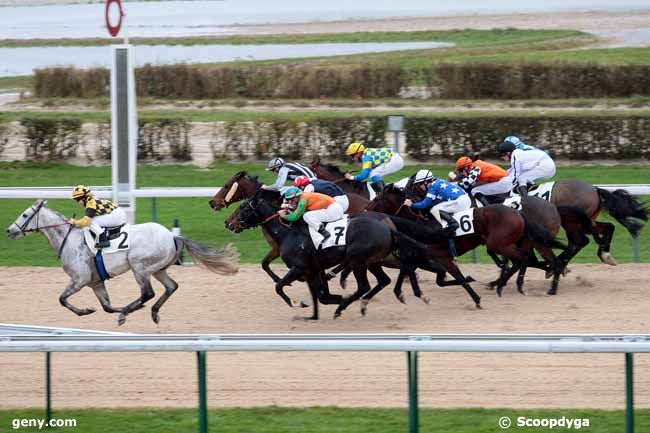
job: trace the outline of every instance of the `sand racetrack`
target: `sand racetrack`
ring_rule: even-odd
[[[340,319],[332,320],[333,307],[321,307],[322,321],[306,322],[292,318],[310,311],[290,310],[275,294],[270,280],[256,265],[245,265],[235,277],[220,277],[196,267],[172,267],[171,274],[181,286],[162,311],[159,327],[150,320],[149,307],[133,314],[122,328],[116,326],[117,315],[104,314],[89,288],[71,298],[74,305],[100,308],[96,314],[79,318],[59,305],[58,298],[68,279],[60,268],[0,268],[0,322],[147,333],[648,333],[650,301],[647,281],[650,265],[574,265],[570,274],[562,281],[558,297],[545,296],[548,285],[540,271],[528,271],[528,296],[522,297],[510,285],[501,300],[477,281],[474,286],[483,298],[484,310],[475,310],[462,288],[435,288],[431,274],[420,275],[424,290],[434,301],[427,306],[407,292],[407,305],[398,304],[390,291],[381,292],[370,305],[368,317],[360,317],[358,305],[351,306]],[[423,407],[565,407],[622,408],[624,404],[623,355],[523,354],[420,354],[420,400]],[[212,353],[208,354],[208,400],[211,407],[272,405],[293,406],[335,405],[400,407],[407,404],[405,354],[397,353]],[[194,353],[144,353],[62,354],[53,354],[54,375],[53,384],[55,407],[77,407],[194,406],[196,397],[196,369]],[[0,354],[0,408],[41,406],[43,402],[43,354],[4,354]],[[650,355],[636,355],[637,405],[650,407]],[[131,274],[109,281],[108,287],[114,305],[123,305],[139,294]],[[462,268],[481,282],[487,282],[495,273],[493,266],[467,265]],[[287,291],[294,297],[309,299],[305,284],[297,283]]]

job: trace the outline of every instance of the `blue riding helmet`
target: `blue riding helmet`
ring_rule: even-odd
[[[296,197],[300,197],[302,193],[302,189],[301,191],[298,187],[291,186],[293,187],[290,187],[285,191],[284,196],[285,200],[288,200],[296,198]]]

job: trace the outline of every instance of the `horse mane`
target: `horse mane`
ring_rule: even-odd
[[[344,176],[345,174],[337,165],[329,163],[320,163],[320,165],[337,175]]]
[[[258,176],[250,176],[246,170],[243,170],[238,172],[232,177],[236,179],[245,178],[246,178],[257,184],[259,183]]]

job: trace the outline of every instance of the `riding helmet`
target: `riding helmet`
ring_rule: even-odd
[[[311,181],[308,177],[303,175],[304,176],[299,176],[294,180],[293,185],[294,186],[299,188],[303,188],[311,183]]]
[[[72,194],[72,198],[76,200],[77,199],[83,198],[88,196],[91,192],[88,186],[84,185],[77,185],[74,189]]]
[[[353,142],[347,147],[346,154],[350,156],[356,155],[357,153],[364,152],[366,148],[365,147],[362,143],[357,142]]]
[[[456,166],[455,166],[457,171],[461,171],[463,169],[471,165],[473,161],[472,160],[472,159],[466,156],[461,156],[456,162]]]
[[[267,165],[267,166],[266,170],[270,171],[275,169],[279,169],[285,165],[285,162],[283,158],[277,157],[272,159],[271,159]]]
[[[413,183],[417,184],[433,180],[435,178],[434,177],[431,171],[424,169],[420,169],[416,174]]]
[[[301,196],[302,192],[298,187],[292,186],[287,189],[284,194],[284,198],[287,200],[295,198]]]

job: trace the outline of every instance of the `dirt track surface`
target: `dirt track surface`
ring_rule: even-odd
[[[435,288],[431,274],[420,276],[425,293],[434,300],[429,306],[407,294],[407,305],[398,304],[390,290],[380,293],[370,305],[368,317],[360,317],[358,305],[351,306],[340,319],[332,320],[333,307],[321,307],[322,320],[314,323],[293,319],[311,310],[291,310],[275,294],[270,279],[255,265],[245,265],[235,277],[220,277],[196,267],[172,267],[171,274],[181,286],[162,310],[159,327],[151,322],[149,307],[133,314],[122,328],[116,326],[117,315],[104,314],[89,288],[70,298],[78,306],[90,306],[100,309],[96,314],[79,318],[59,305],[58,298],[68,279],[60,268],[0,268],[0,322],[143,333],[648,333],[650,321],[647,278],[650,274],[650,265],[587,265],[575,266],[560,286],[560,294],[554,298],[545,295],[548,285],[540,271],[529,271],[527,283],[528,297],[519,296],[510,285],[500,300],[482,284],[495,275],[494,267],[482,265],[464,266],[464,271],[479,280],[474,286],[483,298],[484,310],[475,310],[461,287]],[[425,407],[493,407],[622,408],[624,404],[623,355],[525,354],[431,354],[420,354],[420,402]],[[405,355],[400,353],[208,353],[208,402],[213,407],[273,405],[292,406],[332,405],[378,407],[397,407],[407,405]],[[140,406],[185,407],[196,405],[196,362],[194,353],[130,353],[65,354],[53,354],[55,407],[135,407]],[[4,354],[0,354],[0,408],[41,406],[43,402],[43,354]],[[650,355],[636,355],[636,403],[650,408]],[[110,281],[108,287],[114,305],[123,305],[138,296],[137,284],[129,274]],[[295,298],[309,299],[305,285],[299,282],[287,291]],[[339,292],[337,283],[331,289]]]

